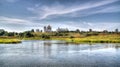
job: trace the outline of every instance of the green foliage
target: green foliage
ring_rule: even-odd
[[[55,36],[63,36],[63,34],[61,33],[55,33]]]
[[[13,38],[0,38],[0,43],[20,43],[21,41],[21,40]]]
[[[26,31],[25,33],[24,31],[24,37],[34,37],[34,36],[30,31]]]
[[[53,40],[51,39],[56,40],[64,40],[68,42],[80,43],[82,42],[89,43],[93,42],[91,43],[115,43],[113,42],[117,43],[120,43],[120,34],[119,32],[115,33],[117,32],[110,32],[106,33],[102,32],[95,32],[97,31],[88,32],[82,31],[80,32],[78,28],[76,31],[62,32],[45,32],[47,33],[43,32],[35,32],[33,28],[32,30],[23,32],[21,33],[12,32],[8,32],[3,30],[0,30],[0,38],[2,39],[2,37],[15,38],[26,39],[31,40],[38,39],[36,40],[48,39]],[[10,40],[6,38],[7,39],[3,39],[6,40]],[[1,41],[5,42],[3,40],[0,41],[3,42]],[[8,41],[5,41],[6,42]]]
[[[0,36],[2,36],[6,33],[5,32],[4,30],[0,30]]]
[[[24,37],[24,33],[19,33],[19,37],[22,38],[20,37]]]
[[[66,40],[67,42],[80,43],[120,43],[120,35],[116,35],[112,34],[113,35],[103,35],[93,36],[89,36],[81,38],[72,38],[72,40],[68,38]]]
[[[8,32],[8,36],[15,36],[15,33],[14,32],[10,32],[9,34]]]
[[[31,32],[35,32],[33,28],[31,31]]]
[[[96,32],[88,32],[86,36],[95,36],[99,34]]]
[[[46,39],[50,39],[50,36],[48,35],[43,34],[42,33],[41,38]]]
[[[68,36],[68,33],[65,33],[61,32],[63,33],[57,32],[57,34],[56,32],[54,36]]]
[[[70,36],[71,39],[75,37],[74,36]]]

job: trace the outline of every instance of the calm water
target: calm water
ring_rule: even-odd
[[[120,67],[120,44],[81,44],[77,45],[73,44],[65,44],[64,42],[60,41],[23,41],[22,43],[18,44],[0,44],[0,67]]]

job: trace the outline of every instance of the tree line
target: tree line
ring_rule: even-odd
[[[69,31],[55,32],[57,31],[49,32],[37,32],[33,30],[35,29],[33,29],[29,31],[19,32],[21,33],[15,32],[9,32],[2,29],[0,31],[0,37],[4,37],[5,36],[10,37],[14,37],[25,38],[34,37],[38,37],[48,39],[53,36],[63,36],[64,37],[69,36],[71,38],[73,38],[73,36],[70,36],[69,35],[69,33],[79,33],[80,35],[87,36],[97,35],[102,34],[120,34],[120,32],[117,31],[119,30],[113,31],[110,32],[105,30],[100,32],[98,31],[91,31],[93,30],[87,31],[81,31],[78,29],[77,29],[74,31]],[[36,34],[37,33],[39,34]]]

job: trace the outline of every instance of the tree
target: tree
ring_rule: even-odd
[[[75,29],[77,30],[75,31],[79,33],[81,31],[79,29]]]
[[[34,32],[34,29],[32,29],[31,32]]]
[[[63,36],[63,34],[59,32],[60,33],[55,33],[55,36]]]
[[[25,33],[24,31],[24,37],[34,37],[34,36],[30,31],[26,31]]]
[[[15,32],[10,32],[9,31],[8,36],[15,36]]]
[[[73,40],[74,36],[70,36],[71,41],[73,42]]]
[[[0,36],[4,36],[5,32],[3,29],[0,29]]]
[[[8,36],[8,32],[6,31],[5,30],[4,36]]]
[[[19,33],[19,37],[22,38],[20,37],[24,37],[24,33]]]
[[[43,34],[42,33],[41,38],[47,39],[50,39],[50,36],[48,35]]]

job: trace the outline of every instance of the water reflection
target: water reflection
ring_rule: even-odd
[[[63,52],[63,54],[66,53],[66,54],[69,53],[74,53],[77,52],[75,53],[84,52],[89,52],[101,50],[106,50],[111,49],[111,48],[115,50],[119,50],[120,46],[119,47],[120,44],[100,44],[102,43],[98,44],[100,43],[96,44],[76,44],[78,45],[74,44],[68,44],[64,43],[63,45],[63,43],[61,44],[57,43],[59,44],[55,43],[58,41],[30,41],[29,44],[25,44],[28,42],[24,42],[20,45],[24,45],[23,48],[20,49],[21,52],[22,50],[21,49],[25,50],[23,54],[28,54],[26,53],[31,54],[41,54],[45,57],[50,57],[54,55],[62,54]],[[59,40],[58,42],[60,42]],[[18,50],[17,48],[16,50]]]
[[[42,43],[44,44],[44,57],[49,57],[51,54],[52,49],[51,48],[51,42],[46,42]]]
[[[34,67],[35,64],[36,66],[41,67],[39,66],[44,67],[80,67],[78,66],[87,67],[95,67],[93,66],[102,67],[115,67],[120,66],[120,44],[100,44],[102,43],[94,44],[67,44],[63,42],[65,41],[40,41],[34,40],[36,41],[31,40],[33,41],[24,41],[20,44],[0,44],[0,67],[21,67],[22,64],[22,67],[30,66]]]

